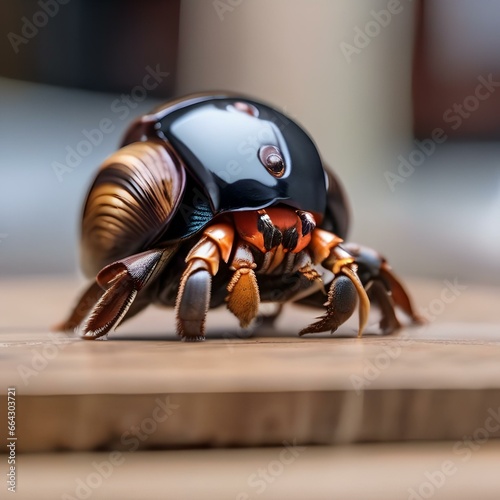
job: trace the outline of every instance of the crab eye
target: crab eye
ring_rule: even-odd
[[[266,145],[261,147],[259,151],[259,158],[262,163],[268,171],[270,173],[275,177],[279,178],[283,176],[285,172],[285,165],[284,160],[279,149],[274,146],[270,145]]]

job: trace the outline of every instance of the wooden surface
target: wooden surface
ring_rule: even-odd
[[[278,500],[412,500],[412,491],[434,500],[499,500],[500,478],[498,471],[500,448],[499,442],[487,442],[469,455],[454,453],[452,441],[428,444],[409,444],[360,445],[345,447],[309,447],[295,450],[295,456],[290,453],[283,453],[284,447],[260,449],[214,450],[193,450],[169,452],[139,452],[122,454],[113,468],[102,464],[110,461],[110,453],[22,455],[19,461],[19,487],[14,499],[52,500],[63,498],[85,498],[85,484],[90,486],[88,499],[97,500],[246,500],[251,499]],[[104,475],[97,475],[94,463],[104,471]],[[442,472],[443,464],[448,474]]]
[[[439,316],[425,327],[406,329],[390,337],[367,335],[361,339],[355,338],[355,324],[347,325],[336,339],[326,335],[298,339],[296,332],[314,317],[316,310],[288,308],[275,331],[246,338],[238,333],[234,319],[221,310],[210,314],[208,341],[198,344],[182,343],[175,337],[172,311],[151,309],[103,342],[82,341],[77,337],[48,333],[48,326],[63,315],[73,300],[78,285],[68,280],[30,280],[3,284],[0,301],[5,309],[0,340],[2,395],[0,402],[0,421],[4,420],[6,386],[17,387],[19,451],[84,450],[104,449],[129,450],[122,436],[135,426],[148,425],[160,402],[169,401],[176,409],[137,445],[142,449],[202,446],[245,446],[278,445],[285,439],[307,444],[328,444],[425,439],[459,439],[483,426],[491,411],[500,411],[500,324],[497,320],[499,299],[497,290],[469,287],[444,307]],[[444,283],[416,283],[411,284],[418,303],[428,305],[441,296]],[[489,437],[500,436],[496,429]]]

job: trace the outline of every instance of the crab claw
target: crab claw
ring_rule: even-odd
[[[131,307],[139,291],[143,289],[158,273],[164,263],[170,258],[174,250],[166,248],[149,250],[115,262],[102,269],[96,278],[97,282],[104,291],[97,302],[93,307],[90,314],[84,323],[82,337],[86,339],[94,339],[105,336],[110,331],[118,326]]]
[[[332,333],[352,315],[355,309],[358,295],[360,300],[359,313],[359,323],[358,336],[361,336],[369,315],[370,305],[366,292],[359,279],[356,272],[355,265],[347,266],[341,267],[340,274],[333,280],[328,293],[328,299],[325,305],[327,309],[325,314],[320,317],[318,321],[301,330],[300,335],[325,331],[331,331]]]

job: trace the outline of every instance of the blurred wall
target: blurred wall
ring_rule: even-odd
[[[500,140],[500,92],[496,91],[500,81],[500,32],[498,23],[500,12],[500,2],[493,0],[442,0],[438,2],[431,0],[420,0],[416,42],[416,61],[414,74],[415,132],[419,139],[428,136],[439,123],[446,127],[447,135],[454,140]]]
[[[326,159],[349,183],[362,182],[388,160],[386,156],[391,144],[409,141],[412,133],[411,78],[413,35],[413,6],[411,1],[365,0],[272,0],[224,0],[217,2],[198,0],[183,0],[181,6],[178,78],[178,93],[210,89],[227,89],[244,92],[270,102],[297,118],[310,132]],[[392,14],[387,10],[389,6],[398,13]]]
[[[8,77],[56,85],[110,92],[126,91],[142,79],[144,67],[160,65],[163,70],[174,74],[176,64],[180,0],[141,0],[140,5],[134,0],[0,0],[0,58],[1,62],[0,75]],[[174,79],[166,80],[150,91],[152,95],[167,97],[173,93]]]

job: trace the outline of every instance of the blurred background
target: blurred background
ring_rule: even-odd
[[[498,28],[499,2],[492,0],[418,0],[291,0],[144,0],[139,3],[125,0],[2,0],[0,11],[0,275],[78,274],[78,233],[80,212],[89,184],[102,160],[117,148],[122,133],[132,119],[168,98],[196,91],[227,89],[267,101],[296,119],[311,133],[327,163],[338,173],[350,197],[353,215],[351,239],[376,248],[388,256],[399,274],[495,285],[500,281],[500,32]]]

